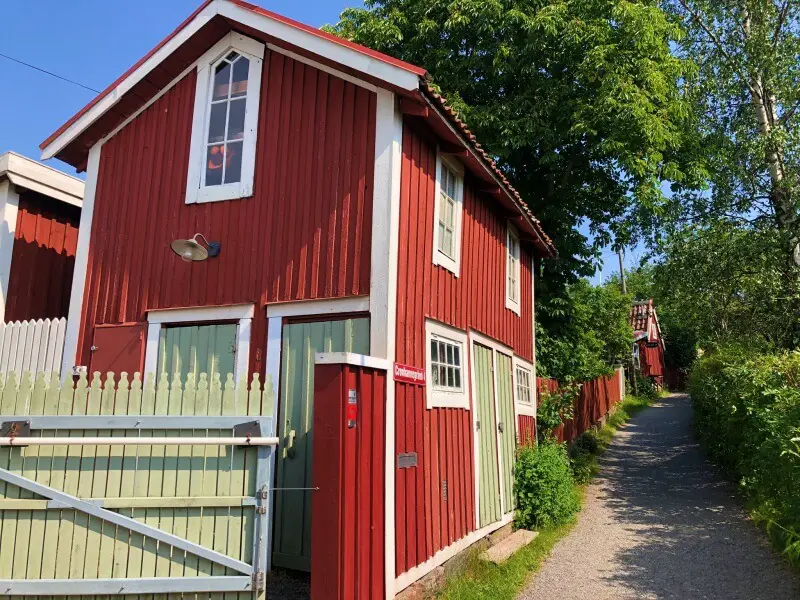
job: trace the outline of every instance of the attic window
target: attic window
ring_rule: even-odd
[[[506,307],[519,315],[520,313],[520,240],[516,228],[509,222],[507,229],[507,251],[506,274]]]
[[[434,238],[433,263],[441,266],[458,276],[459,272],[461,248],[461,228],[463,201],[463,168],[457,163],[437,153],[437,166],[436,195],[434,205]]]
[[[253,190],[256,140],[262,64],[264,44],[237,34],[229,34],[197,62],[197,77],[190,158],[187,186],[186,203],[219,201],[252,196]]]

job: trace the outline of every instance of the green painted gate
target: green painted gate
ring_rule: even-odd
[[[497,403],[499,410],[498,435],[498,442],[501,454],[501,479],[503,487],[503,515],[511,512],[515,506],[513,483],[513,469],[516,443],[515,434],[514,404],[512,382],[512,358],[498,351],[496,355]]]
[[[210,377],[218,373],[224,383],[228,374],[234,372],[237,330],[237,324],[216,324],[214,325],[195,325],[163,328],[160,334],[158,350],[157,373],[159,380],[162,373],[166,373],[171,381],[177,374],[184,382],[188,373],[192,373],[196,380],[200,373],[206,373]]]
[[[273,547],[273,565],[299,570],[310,571],[311,510],[311,486],[313,399],[315,354],[321,352],[350,352],[369,355],[369,320],[365,318],[332,321],[295,323],[284,325],[282,340],[279,427],[280,444],[278,455]]]
[[[498,477],[498,455],[496,429],[493,365],[493,350],[475,342],[473,346],[473,363],[475,382],[475,403],[479,458],[478,465],[479,489],[479,526],[483,527],[500,520],[501,514],[500,492]]]

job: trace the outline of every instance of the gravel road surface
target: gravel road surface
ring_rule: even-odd
[[[574,531],[558,543],[549,558],[519,597],[526,600],[616,599],[767,600],[800,599],[800,578],[785,566],[747,516],[729,484],[725,483],[705,460],[692,436],[690,399],[684,395],[672,395],[638,414],[620,431],[601,461],[601,474],[587,489],[586,502]]]

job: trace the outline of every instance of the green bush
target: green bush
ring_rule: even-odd
[[[535,447],[520,448],[515,466],[515,491],[517,498],[516,524],[518,528],[539,529],[566,523],[572,518],[579,509],[579,499],[565,444],[561,444],[548,440]]]
[[[800,565],[800,457],[796,439],[800,433],[800,352],[757,355],[733,348],[725,348],[699,359],[692,371],[689,384],[695,410],[695,426],[698,436],[709,454],[740,486],[746,495],[755,519],[765,525],[772,540],[795,564]]]
[[[577,444],[573,444],[570,448],[569,452],[570,464],[575,482],[580,485],[588,484],[591,480],[595,473],[595,467],[596,463],[594,454],[586,448]]]

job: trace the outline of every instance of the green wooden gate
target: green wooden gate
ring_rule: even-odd
[[[184,382],[188,374],[192,373],[197,381],[200,373],[206,373],[211,377],[218,374],[224,382],[229,374],[234,372],[237,330],[237,324],[216,324],[212,325],[194,325],[163,328],[160,334],[158,351],[157,374],[159,378],[165,372],[171,380],[177,375]]]
[[[311,479],[314,370],[315,354],[322,352],[350,352],[369,355],[369,320],[365,318],[332,321],[295,323],[284,325],[282,341],[279,428],[280,445],[278,451],[276,505],[275,511],[273,545],[273,564],[292,569],[310,571],[311,513]]]
[[[516,444],[513,391],[512,386],[512,357],[497,351],[496,356],[497,403],[499,410],[498,435],[498,443],[500,448],[501,464],[501,479],[503,486],[503,515],[511,512],[515,506],[513,487],[513,467],[515,459]]]
[[[493,350],[476,342],[473,346],[473,364],[475,383],[475,403],[479,458],[478,465],[479,489],[479,526],[483,527],[500,520],[501,514],[500,492],[498,477],[498,455],[496,430],[494,382],[493,371]]]
[[[0,452],[0,594],[16,596],[154,594],[193,594],[243,600],[263,591],[266,572],[271,446],[254,444],[276,444],[270,413],[274,399],[270,380],[263,393],[256,374],[250,387],[202,375],[197,383],[191,373],[185,384],[162,377],[157,386],[152,375],[144,385],[136,375],[131,383],[123,372],[116,387],[111,373],[103,385],[97,373],[89,386],[84,376],[75,384],[62,385],[57,377],[0,379],[0,442]]]

